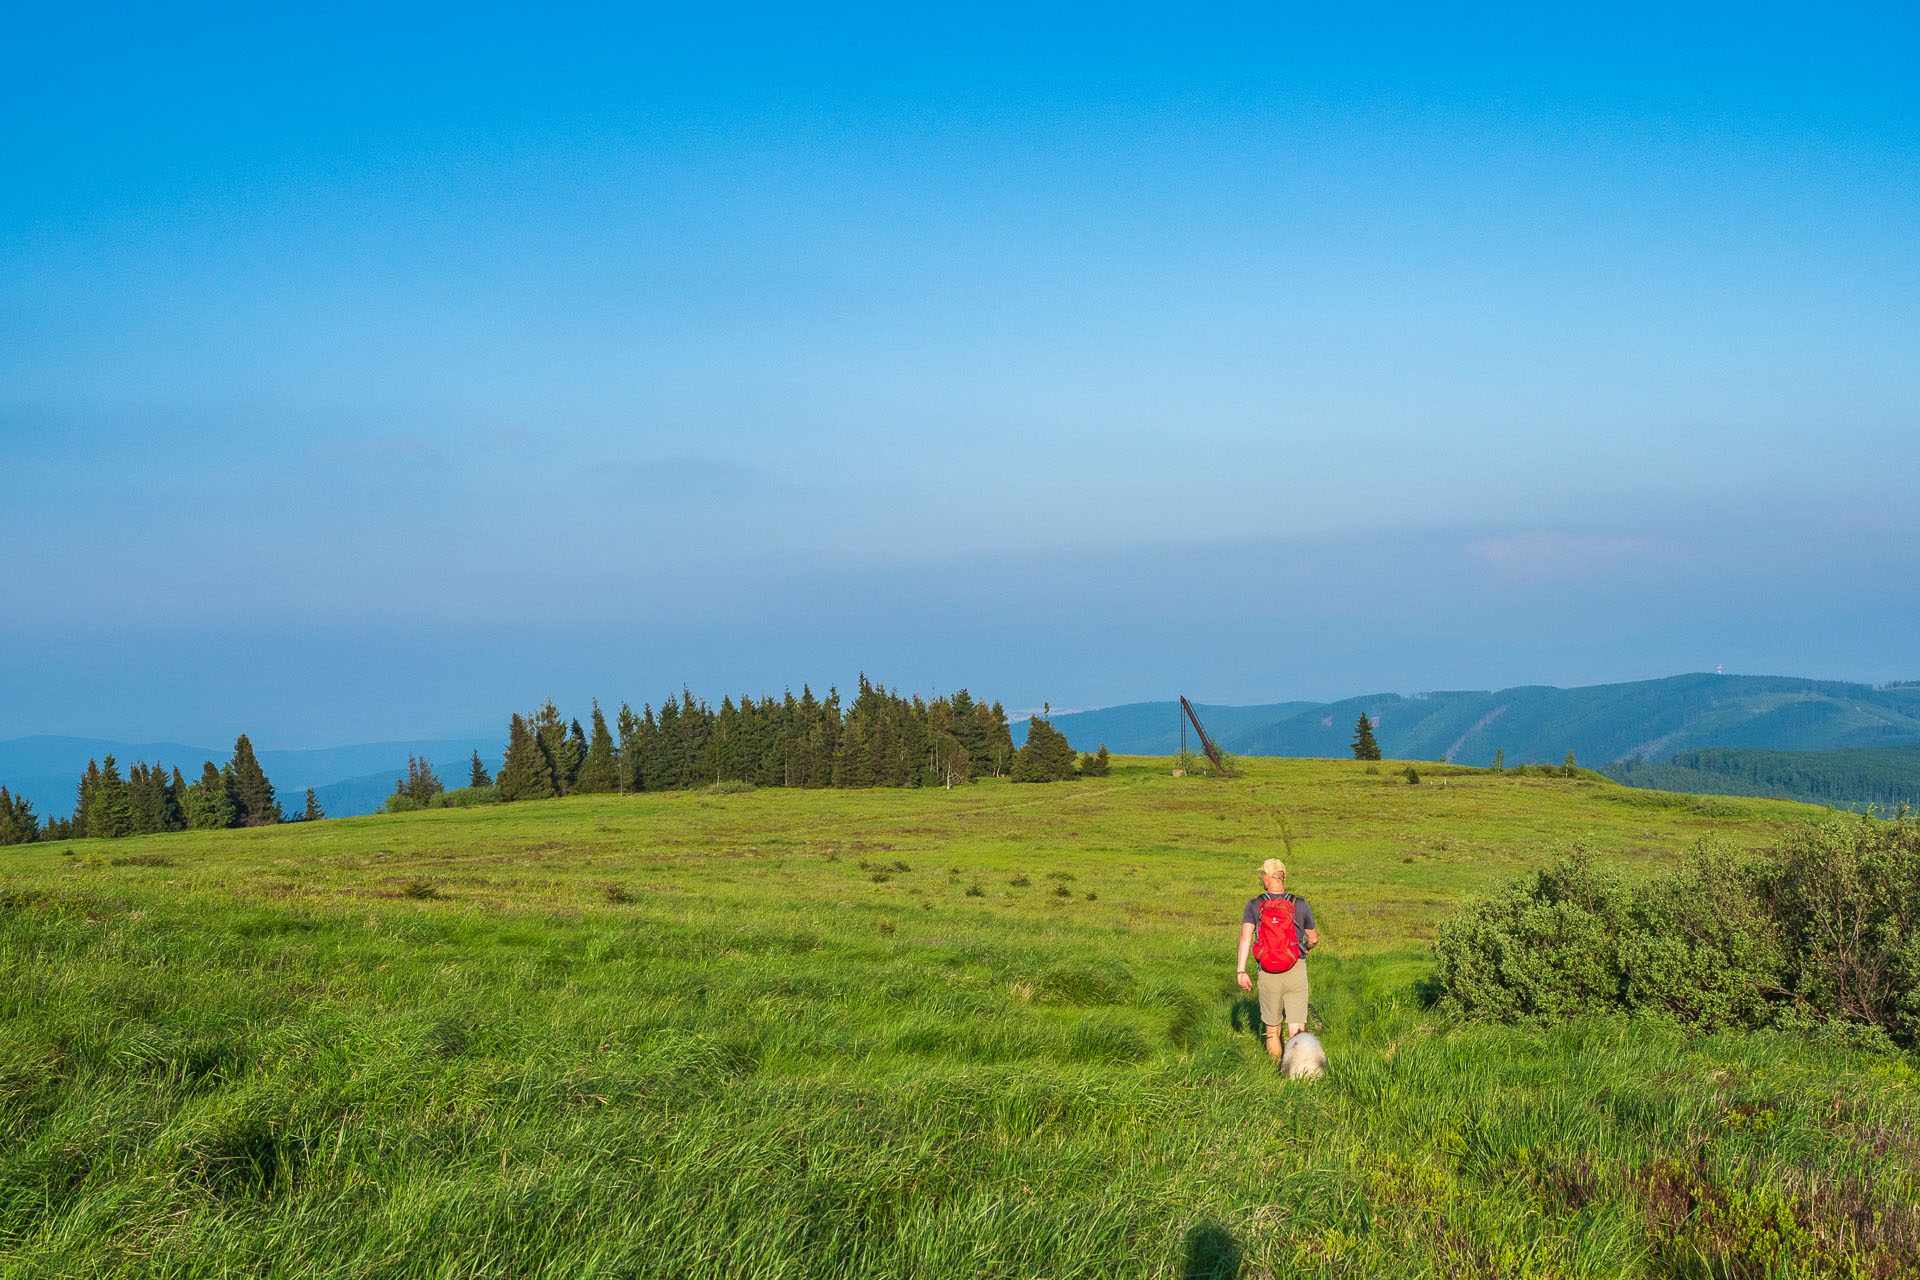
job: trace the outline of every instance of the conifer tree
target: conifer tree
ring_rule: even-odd
[[[546,772],[554,795],[565,795],[567,787],[577,769],[578,757],[570,757],[568,728],[552,700],[548,699],[535,715],[532,725],[536,748],[544,758]]]
[[[592,735],[587,745],[573,789],[577,793],[608,793],[618,789],[619,783],[613,740],[604,715],[594,699],[591,713]]]
[[[964,749],[975,768],[996,774],[1000,771],[992,766],[990,760],[989,726],[967,689],[963,688],[952,694],[949,703],[950,731]]]
[[[1012,780],[1016,782],[1050,782],[1068,779],[1074,776],[1076,760],[1068,740],[1045,719],[1035,716],[1030,718],[1026,743],[1016,752],[1012,767]]]
[[[73,838],[82,838],[88,835],[87,818],[97,792],[101,775],[98,763],[91,758],[77,786],[76,807],[70,824]]]
[[[681,738],[682,777],[684,785],[695,786],[710,784],[718,779],[713,709],[697,699],[683,686],[679,721]]]
[[[129,834],[152,834],[162,829],[158,824],[161,819],[155,799],[153,776],[144,762],[136,761],[129,767],[126,784],[127,788],[129,820]]]
[[[117,838],[134,833],[133,813],[127,786],[120,774],[114,756],[108,754],[101,765],[89,803],[86,818],[88,834],[94,837]]]
[[[39,825],[29,801],[24,796],[12,797],[5,786],[0,786],[0,845],[10,845],[32,842],[39,837]]]
[[[1090,755],[1082,755],[1079,772],[1085,777],[1104,777],[1110,774],[1110,756],[1106,744],[1101,744],[1097,753]]]
[[[995,777],[1004,776],[1011,764],[1014,750],[1008,718],[1002,704],[997,700],[989,706],[977,707],[977,713],[984,724],[986,743],[986,761]]]
[[[185,824],[176,793],[166,770],[157,763],[150,766],[137,761],[128,772],[127,789],[132,834],[148,834],[182,830]]]
[[[492,785],[492,779],[483,762],[479,752],[476,748],[472,755],[469,781],[468,786],[474,788],[482,788]]]
[[[1569,750],[1563,762],[1563,775],[1567,777],[1574,777],[1577,771],[1577,764],[1574,750]]]
[[[676,789],[690,782],[682,773],[680,721],[680,706],[676,697],[669,695],[663,702],[657,714],[653,743],[652,772],[649,789]]]
[[[271,784],[259,763],[247,735],[241,734],[236,740],[233,756],[228,767],[230,787],[238,826],[256,826],[275,824],[283,819]]]
[[[446,790],[426,757],[415,758],[410,752],[406,777],[396,780],[395,794],[405,796],[417,807],[428,807],[433,796]]]
[[[177,765],[172,771],[169,787],[171,810],[176,822],[169,830],[185,830],[189,828],[186,811],[186,800],[188,787]]]
[[[522,714],[516,713],[511,718],[508,744],[504,760],[496,780],[499,796],[502,801],[534,800],[552,798],[557,795],[551,764],[537,734]]]
[[[630,705],[623,701],[616,719],[619,738],[616,758],[618,787],[622,794],[642,789],[637,767],[640,757],[639,735],[640,719],[631,709]]]
[[[972,763],[960,741],[947,733],[936,736],[934,748],[938,784],[949,790],[955,785],[969,783],[972,777]]]
[[[210,760],[204,763],[200,780],[188,787],[184,808],[189,829],[198,830],[222,829],[236,825],[236,813],[232,800],[228,793],[225,776]]]
[[[1373,725],[1364,711],[1359,717],[1355,730],[1352,746],[1353,759],[1364,761],[1377,761],[1382,759],[1381,751],[1374,734]]]
[[[324,819],[325,815],[318,801],[315,789],[307,788],[305,794],[305,804],[302,816],[303,821],[316,821]]]
[[[577,789],[579,771],[584,765],[588,744],[581,722],[576,718],[571,721],[570,732],[566,742],[564,759],[556,758],[556,775],[565,777],[562,787],[563,794],[573,794]]]

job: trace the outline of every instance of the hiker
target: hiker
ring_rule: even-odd
[[[1247,968],[1250,951],[1259,965],[1258,997],[1268,1053],[1277,1061],[1283,1054],[1282,1014],[1288,1039],[1304,1030],[1308,1009],[1309,985],[1304,953],[1319,943],[1311,906],[1303,899],[1285,892],[1285,863],[1272,857],[1259,868],[1265,892],[1251,899],[1245,907],[1238,951],[1238,985],[1244,990],[1255,989]]]

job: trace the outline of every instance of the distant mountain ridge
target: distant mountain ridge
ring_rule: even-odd
[[[1414,695],[1376,694],[1328,703],[1291,702],[1258,706],[1198,706],[1202,721],[1225,749],[1241,755],[1335,757],[1348,756],[1355,722],[1364,711],[1373,722],[1382,750],[1388,757],[1490,766],[1498,749],[1510,765],[1533,761],[1560,762],[1569,751],[1591,766],[1712,747],[1739,747],[1783,751],[1820,751],[1920,743],[1920,685],[1875,686],[1804,678],[1696,673],[1654,680],[1570,688],[1526,686],[1494,691],[1448,691]],[[1116,753],[1162,755],[1177,749],[1180,735],[1177,701],[1134,704],[1056,716],[1053,722],[1081,752],[1105,745]]]
[[[1413,695],[1382,693],[1327,703],[1300,701],[1250,706],[1201,705],[1198,710],[1210,733],[1230,752],[1247,755],[1342,757],[1348,755],[1354,725],[1363,710],[1373,721],[1384,754],[1394,758],[1490,765],[1499,749],[1509,764],[1562,761],[1568,751],[1590,767],[1621,765],[1638,757],[1664,765],[1676,754],[1720,747],[1780,752],[1818,752],[1920,744],[1920,685],[1875,686],[1804,678],[1696,673],[1655,680],[1570,688],[1524,686],[1495,691],[1447,691]],[[477,749],[490,770],[498,767],[504,745],[496,734],[385,742],[316,749],[257,752],[284,805],[294,808],[310,786],[330,816],[347,816],[377,809],[411,754],[429,759],[449,787],[464,784],[470,754]],[[31,800],[41,816],[63,816],[73,810],[76,783],[88,760],[114,754],[123,770],[136,760],[179,767],[191,780],[205,760],[226,761],[232,749],[42,735],[0,742],[0,784]],[[1052,720],[1077,751],[1170,755],[1181,741],[1178,703],[1168,699],[1057,715]],[[1689,790],[1701,790],[1740,771],[1725,761],[1691,766]],[[1780,786],[1761,794],[1799,794]],[[1026,724],[1013,725],[1018,742]]]
[[[375,812],[396,778],[405,774],[408,754],[428,758],[449,788],[465,785],[472,751],[478,750],[490,771],[498,767],[504,747],[497,734],[373,743],[328,748],[260,750],[256,753],[284,809],[298,811],[307,788],[314,788],[324,810],[332,817]],[[123,775],[135,760],[179,768],[188,781],[197,781],[204,761],[223,763],[232,756],[232,746],[221,749],[174,743],[129,743],[100,739],[41,735],[0,741],[0,784],[31,801],[40,817],[65,816],[74,809],[78,780],[88,761],[114,755]]]

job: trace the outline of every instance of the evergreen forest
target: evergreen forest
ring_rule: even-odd
[[[853,701],[845,704],[835,687],[822,699],[804,684],[799,695],[724,698],[717,709],[685,688],[655,706],[622,704],[610,722],[596,699],[586,723],[565,717],[551,699],[533,713],[511,715],[504,757],[496,773],[474,752],[463,788],[447,789],[430,760],[412,754],[386,805],[388,812],[551,798],[579,794],[653,792],[708,787],[858,788],[956,786],[986,775],[1021,782],[1046,782],[1107,773],[1108,751],[1078,757],[1047,718],[1031,718],[1024,747],[1016,749],[1003,705],[976,701],[966,689],[930,700],[878,686],[861,675]],[[242,734],[227,764],[204,763],[199,778],[189,783],[178,769],[136,761],[124,775],[114,755],[87,763],[71,817],[39,819],[28,801],[0,787],[0,846],[49,839],[104,838],[317,820],[324,816],[311,788],[295,811],[284,812],[247,736]]]

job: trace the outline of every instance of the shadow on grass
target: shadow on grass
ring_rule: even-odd
[[[1216,1223],[1202,1221],[1190,1229],[1184,1238],[1181,1274],[1182,1280],[1236,1280],[1242,1269],[1244,1254],[1232,1234]]]

